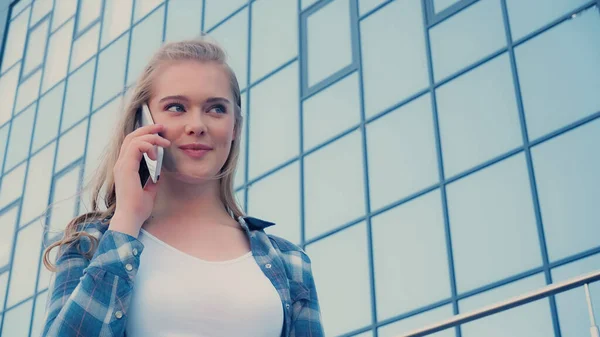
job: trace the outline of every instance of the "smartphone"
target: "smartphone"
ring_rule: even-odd
[[[157,182],[161,171],[162,163],[164,152],[163,148],[159,146],[154,146],[157,151],[157,160],[153,160],[148,157],[146,153],[143,154],[143,157],[140,163],[139,172],[140,179],[142,187],[146,187],[145,186],[150,178],[155,183]],[[154,124],[150,111],[147,104],[143,104],[141,108],[138,110],[137,123],[137,128],[145,126]]]

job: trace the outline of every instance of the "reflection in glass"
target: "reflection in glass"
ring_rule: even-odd
[[[596,112],[600,111],[600,96],[597,89],[600,85],[600,44],[594,42],[600,34],[600,12],[595,6],[576,17],[563,23],[515,48],[515,53],[523,99],[524,110],[530,139],[535,139]]]
[[[25,302],[5,313],[4,322],[0,335],[5,336],[27,336],[29,332],[29,328],[31,320],[32,304],[33,300],[29,300]]]
[[[17,65],[7,72],[3,74],[0,78],[0,100],[2,103],[2,107],[0,110],[0,125],[4,124],[6,121],[10,120],[13,112],[13,107],[15,102],[17,86],[18,85],[20,69],[20,64]]]
[[[437,190],[376,216],[372,219],[372,223],[377,299],[377,313],[380,320],[386,319],[451,297],[450,282],[443,216],[440,192]]]
[[[352,63],[352,39],[350,19],[350,0],[333,0],[308,17],[306,23],[307,45],[307,65],[308,67],[307,78],[308,88],[322,81]]]
[[[49,199],[50,186],[52,179],[52,164],[54,160],[55,150],[55,143],[52,143],[30,159],[30,166],[25,187],[20,221],[21,225],[27,224],[32,220],[43,213],[46,209]]]
[[[249,177],[252,179],[298,155],[299,151],[299,129],[298,74],[298,63],[295,62],[250,90],[249,133]]]
[[[45,20],[32,30],[29,34],[29,38],[27,44],[27,51],[24,64],[23,74],[27,74],[36,68],[41,65],[44,57],[49,27],[49,20]]]
[[[40,99],[33,139],[32,154],[38,150],[56,137],[58,133],[59,124],[65,86],[64,82],[62,82],[47,93]]]
[[[600,141],[600,120],[596,120],[532,148],[532,155],[548,252],[550,260],[554,261],[593,248],[600,247],[600,227],[598,223],[600,212],[598,205],[600,198],[600,158],[598,154],[598,145]]]
[[[323,322],[328,322],[324,326],[326,336],[333,336],[340,335],[367,325],[371,324],[371,313],[370,292],[366,228],[366,224],[361,222],[330,237],[307,246],[306,250],[312,261],[312,269],[318,293]],[[349,295],[352,299],[352,305],[348,305]]]
[[[367,118],[375,115],[383,111],[423,89],[429,86],[422,15],[421,1],[393,1],[361,22],[361,39],[365,108]]]
[[[24,52],[26,33],[27,35],[27,27],[30,11],[30,6],[24,11],[20,13],[13,21],[11,21],[7,28],[8,32],[6,36],[5,48],[3,52],[1,72],[5,71],[16,62],[22,58]]]
[[[248,41],[247,35],[248,27],[248,9],[244,9],[229,19],[209,34],[214,39],[227,51],[228,57],[228,63],[235,73],[241,90],[246,89],[247,81]],[[210,1],[206,1],[206,14],[209,14],[208,5]],[[234,1],[227,1],[228,4]],[[222,1],[218,3],[226,3]]]
[[[375,210],[415,193],[438,182],[439,178],[435,140],[433,130],[433,121],[430,96],[427,94],[366,125],[369,168],[369,180],[371,208]]]
[[[70,63],[70,71],[74,70],[86,61],[96,54],[98,47],[98,40],[100,32],[100,23],[97,23],[96,25],[87,31],[73,42],[73,48]]]
[[[168,0],[168,6],[166,28],[166,41],[176,41],[196,37],[200,35],[201,23],[203,4],[201,1],[193,0]]]
[[[128,45],[128,38],[129,32],[116,41],[99,54],[98,67],[93,102],[93,110],[97,109],[100,105],[116,95],[123,90],[126,68],[126,64]]]
[[[37,273],[42,241],[43,227],[36,223],[32,224],[20,230],[17,235],[15,254],[11,270],[12,274],[9,290],[7,304],[7,308],[34,294]]]
[[[69,56],[71,47],[73,28],[73,22],[72,20],[54,33],[50,37],[48,49],[44,69],[44,76],[42,88],[42,92],[45,92],[65,77],[67,73]]]
[[[524,155],[521,153],[452,183],[447,186],[448,207],[458,292],[464,292],[500,280],[539,266],[542,262],[526,164]]]
[[[67,92],[65,98],[65,102],[62,117],[61,132],[63,132],[74,125],[88,115],[90,108],[90,102],[92,98],[92,87],[96,62],[92,60],[79,69],[69,77],[67,85]]]
[[[355,131],[307,156],[305,160],[305,216],[306,238],[310,239],[343,225],[364,215],[365,211],[363,160],[361,141],[361,135],[360,131]]]
[[[4,170],[7,171],[19,163],[26,159],[29,153],[29,148],[31,141],[31,131],[33,127],[35,112],[37,104],[34,104],[13,119],[13,123],[9,141],[8,148],[5,160],[5,166]],[[0,146],[4,146],[4,143]]]
[[[437,25],[430,30],[431,45],[435,80],[439,81],[467,66],[498,50],[506,45],[506,38],[501,9],[500,0],[481,0]]]
[[[0,214],[0,266],[6,266],[10,261],[11,254],[12,252],[13,240],[16,227],[17,215],[19,208],[17,207],[12,207],[12,208]],[[3,305],[6,286],[6,278],[8,274],[6,272],[4,280],[0,275],[0,300],[0,307]]]
[[[249,187],[248,196],[248,212],[254,216],[275,223],[276,226],[269,227],[266,231],[270,234],[274,234],[284,238],[296,244],[300,244],[300,177],[299,164],[297,161],[281,169],[261,180]]]
[[[146,64],[150,59],[155,51],[159,48],[162,42],[164,14],[164,6],[163,6],[133,28],[131,43],[131,49],[129,57],[129,67],[127,75],[127,80],[128,84],[133,84],[142,72]]]
[[[396,337],[402,334],[431,325],[447,319],[453,316],[453,311],[451,305],[446,305],[408,318],[384,326],[378,329],[378,337]],[[455,337],[455,329],[451,328],[430,335],[428,336],[437,337]]]

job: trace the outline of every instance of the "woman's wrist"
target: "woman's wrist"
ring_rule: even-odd
[[[132,236],[136,238],[138,237],[141,226],[138,220],[133,217],[127,216],[122,215],[124,214],[115,213],[115,215],[111,218],[108,229],[115,231],[124,233]]]

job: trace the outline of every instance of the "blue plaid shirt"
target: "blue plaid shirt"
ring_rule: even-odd
[[[108,337],[126,336],[126,322],[136,274],[140,263],[140,257],[144,248],[143,244],[132,236],[107,229],[108,224],[98,221],[84,225],[81,229],[99,239],[98,247],[90,261],[81,254],[90,248],[90,240],[84,236],[76,245],[65,248],[61,247],[56,263],[58,271],[53,274],[50,284],[43,332],[42,336],[104,336]],[[249,238],[253,256],[263,272],[270,280],[280,296],[284,312],[284,324],[281,337],[300,336],[308,336],[319,337],[324,335],[316,289],[311,270],[310,259],[301,248],[283,239],[265,233],[263,229],[273,224],[256,218],[247,217],[238,219]]]

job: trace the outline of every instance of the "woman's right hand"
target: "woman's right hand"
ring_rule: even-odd
[[[164,126],[156,124],[142,127],[135,130],[126,136],[121,147],[118,158],[113,169],[116,198],[116,208],[108,229],[119,231],[137,237],[144,222],[150,215],[152,210],[157,191],[157,185],[150,179],[144,188],[142,188],[139,175],[139,166],[145,152],[151,160],[157,160],[157,152],[155,146],[160,146],[164,148],[170,146],[170,141],[156,134],[164,130]]]

